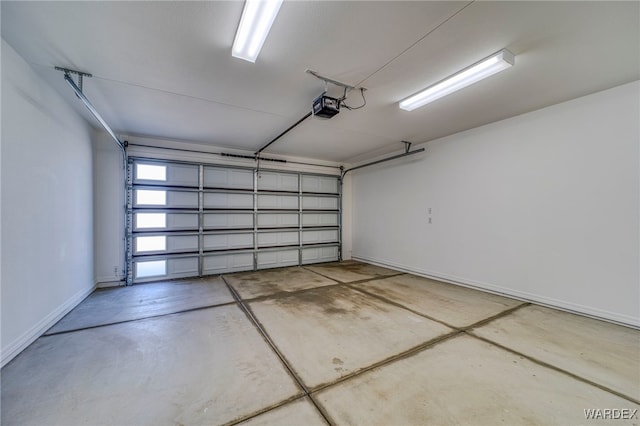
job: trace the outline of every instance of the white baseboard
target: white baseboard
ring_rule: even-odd
[[[19,337],[2,349],[0,360],[0,367],[4,367],[8,363],[16,356],[20,353],[75,307],[94,291],[95,287],[78,292],[65,303],[53,311],[48,315],[33,326]]]
[[[122,280],[104,279],[106,280],[97,280],[96,283],[96,288],[106,288],[111,287],[124,286],[126,281]]]
[[[352,256],[353,259],[425,277],[454,284],[472,288],[529,302],[602,320],[626,326],[640,329],[640,318],[636,318],[631,316],[565,301],[544,296],[503,287],[489,283],[477,281],[466,278],[395,263],[361,256]]]

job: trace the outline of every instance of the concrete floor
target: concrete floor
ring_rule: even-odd
[[[8,425],[192,425],[196,424],[295,425],[554,424],[639,424],[640,400],[640,331],[357,262],[345,262],[100,290],[94,293],[1,371],[1,424]],[[596,419],[586,419],[585,410],[600,409]]]

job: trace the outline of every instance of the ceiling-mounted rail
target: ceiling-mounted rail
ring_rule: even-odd
[[[64,79],[74,91],[77,96],[85,105],[92,114],[95,117],[114,140],[126,156],[124,143],[117,137],[115,133],[98,112],[82,91],[82,82],[84,76],[91,77],[93,76],[91,74],[82,72],[59,67],[55,67],[55,69],[64,72]],[[79,77],[79,85],[76,85],[70,74],[77,74]]]
[[[400,158],[426,151],[425,148],[421,148],[411,151],[410,150],[411,142],[402,141],[405,145],[405,152],[394,156],[385,158],[364,164],[342,171],[341,179],[343,179],[348,172],[362,168],[378,164]]]
[[[256,150],[255,155],[256,159],[257,159],[261,152],[265,150],[268,147],[297,126],[312,115],[312,111],[310,111],[306,114],[295,123],[288,128],[273,139],[262,147],[257,151]]]
[[[307,69],[306,72],[325,82],[325,93],[327,90],[326,85],[331,84],[344,88],[344,96],[338,100],[343,102],[346,98],[346,92],[357,88],[347,84],[321,75],[315,71]],[[263,146],[254,153],[256,160],[259,160],[259,155],[267,148],[296,127],[313,114],[314,112],[310,111],[301,118],[277,136]],[[360,107],[352,108],[342,104],[349,109],[359,109]],[[358,88],[363,91],[367,89],[364,88]]]

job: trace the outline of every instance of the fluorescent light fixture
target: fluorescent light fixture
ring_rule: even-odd
[[[455,74],[400,102],[399,107],[404,110],[411,111],[468,86],[514,65],[514,55],[506,49],[503,49],[498,52],[462,70]]]
[[[282,4],[282,0],[245,0],[244,8],[234,42],[232,49],[232,56],[251,62],[255,62]]]

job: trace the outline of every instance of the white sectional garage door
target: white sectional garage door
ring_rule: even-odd
[[[127,196],[127,240],[128,284],[162,279],[198,276],[333,261],[340,259],[340,185],[338,176],[310,174],[213,165],[130,158],[128,166]]]

